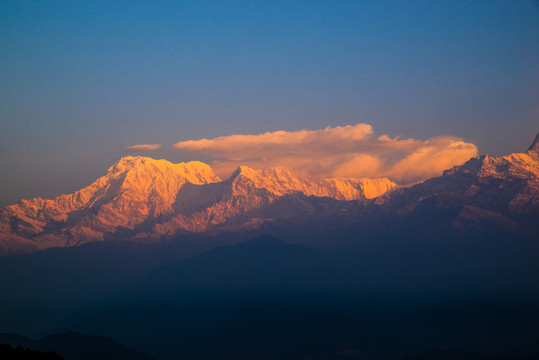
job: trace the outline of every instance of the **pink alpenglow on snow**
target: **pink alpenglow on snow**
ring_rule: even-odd
[[[219,159],[211,163],[217,174],[226,178],[237,166],[244,165],[257,169],[262,169],[280,166],[288,168],[296,172],[320,178],[341,177],[351,177],[388,178],[395,182],[404,184],[422,180],[441,175],[443,170],[462,163],[477,155],[477,147],[473,144],[466,142],[462,139],[450,136],[439,136],[424,140],[392,138],[386,135],[374,136],[372,127],[366,123],[346,126],[328,127],[318,130],[278,131],[252,135],[233,135],[207,139],[183,141],[176,143],[174,147],[188,153],[209,155]]]

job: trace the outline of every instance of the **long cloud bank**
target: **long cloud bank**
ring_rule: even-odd
[[[464,162],[477,154],[477,147],[458,138],[449,136],[441,136],[423,140],[391,138],[386,135],[374,136],[372,127],[366,123],[337,127],[328,127],[319,130],[277,131],[254,135],[234,135],[208,139],[184,141],[176,143],[174,147],[188,153],[209,155],[217,159],[211,164],[217,174],[226,177],[241,164],[257,169],[279,166],[287,167],[297,172],[319,177],[386,177],[398,183],[405,184],[441,175],[444,170]]]

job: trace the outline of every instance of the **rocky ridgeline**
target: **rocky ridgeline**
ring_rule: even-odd
[[[200,162],[174,164],[164,160],[156,160],[145,157],[125,157],[109,169],[107,174],[90,185],[72,194],[60,196],[54,199],[41,199],[21,200],[18,204],[7,206],[0,210],[0,252],[5,253],[27,252],[60,246],[73,246],[92,241],[101,241],[116,238],[157,238],[174,235],[180,231],[199,232],[214,230],[234,219],[236,225],[259,223],[277,217],[287,216],[287,212],[265,216],[261,210],[254,220],[246,214],[255,209],[262,209],[278,199],[286,196],[301,195],[308,197],[325,197],[347,201],[358,200],[363,201],[377,197],[394,188],[396,184],[386,179],[351,178],[311,179],[296,175],[284,168],[273,168],[259,172],[244,166],[239,167],[228,180],[223,181],[214,174],[210,166]],[[238,215],[244,215],[238,224]]]

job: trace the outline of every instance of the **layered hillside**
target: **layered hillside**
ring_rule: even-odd
[[[233,220],[235,225],[250,226],[276,217],[287,217],[288,211],[264,215],[264,209],[278,199],[289,196],[300,195],[304,197],[327,197],[339,200],[365,200],[374,198],[385,193],[397,185],[387,179],[330,179],[318,180],[297,176],[283,168],[274,168],[259,172],[244,166],[238,168],[227,181],[223,181],[213,173],[211,167],[200,162],[173,164],[167,161],[141,157],[125,157],[109,169],[106,175],[89,186],[69,195],[62,195],[54,199],[41,199],[22,200],[17,204],[8,206],[0,210],[0,253],[25,252],[60,246],[75,246],[86,242],[113,239],[147,238],[154,239],[183,232],[202,232]],[[251,212],[255,210],[260,210],[254,219]],[[303,208],[300,213],[308,214],[308,208]]]

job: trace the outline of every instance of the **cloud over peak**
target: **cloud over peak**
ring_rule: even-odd
[[[318,177],[387,177],[399,183],[408,183],[440,175],[443,170],[462,163],[477,154],[476,146],[459,138],[448,136],[441,136],[423,140],[391,138],[387,135],[374,136],[373,127],[367,124],[346,125],[315,130],[279,131],[250,135],[232,135],[209,139],[194,140],[178,142],[173,147],[189,153],[209,155],[217,159],[211,164],[217,173],[226,177],[238,166],[245,165],[258,169],[279,166],[286,167],[298,172]]]
[[[157,150],[161,148],[161,145],[159,144],[138,144],[140,145],[136,145],[128,146],[127,145],[126,150],[143,151],[150,151]]]

